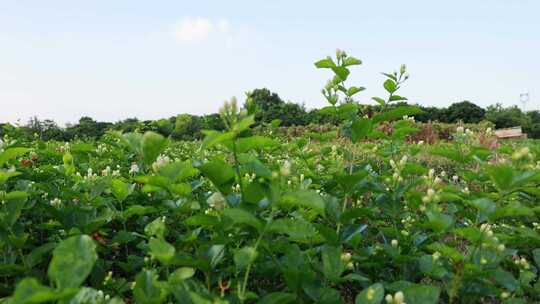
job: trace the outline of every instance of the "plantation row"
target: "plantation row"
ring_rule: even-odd
[[[421,113],[416,106],[389,106],[405,98],[396,94],[408,77],[404,68],[386,75],[387,98],[376,98],[382,110],[368,117],[352,99],[364,88],[345,85],[351,67],[361,62],[339,50],[335,57],[317,61],[316,66],[334,73],[322,92],[330,104],[325,110],[343,121],[341,132],[346,138],[336,138],[334,133],[277,138],[253,132],[257,108],[249,98],[241,109],[234,100],[225,104],[220,111],[225,131],[206,131],[202,142],[176,142],[150,131],[145,134],[109,132],[98,141],[55,142],[4,137],[0,148],[0,303],[266,303],[391,303],[395,304],[454,303],[532,303],[540,300],[540,247],[539,220],[540,148],[536,141],[508,142],[494,149],[485,146],[493,137],[490,130],[474,131],[460,127],[453,130],[452,141],[429,144],[409,140],[420,129],[412,116]]]

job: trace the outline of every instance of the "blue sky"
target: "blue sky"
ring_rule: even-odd
[[[498,102],[508,105],[519,104],[519,93],[530,91],[528,110],[540,109],[540,0],[370,1],[284,1],[280,0],[218,1],[57,0],[1,0],[0,5],[0,121],[25,121],[31,116],[53,119],[61,123],[74,122],[84,114],[107,122],[132,117],[151,119],[168,117],[181,113],[198,114],[216,112],[225,99],[236,96],[243,100],[245,91],[264,86],[280,94],[283,99],[306,104],[307,109],[324,105],[320,90],[329,76],[328,71],[314,69],[313,62],[340,48],[363,60],[364,64],[353,71],[349,84],[366,86],[367,90],[358,95],[361,102],[369,102],[370,97],[383,94],[381,72],[394,70],[402,63],[407,64],[411,77],[401,93],[412,101],[425,105],[446,106],[453,102],[467,99],[484,106]]]

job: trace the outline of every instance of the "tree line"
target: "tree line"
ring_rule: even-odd
[[[109,130],[116,130],[124,132],[141,131],[154,131],[178,140],[194,140],[203,138],[202,129],[223,130],[225,127],[218,113],[214,113],[200,116],[187,114],[182,114],[168,118],[142,121],[135,118],[127,119],[113,123],[109,122],[100,122],[88,117],[81,117],[77,123],[61,127],[52,120],[41,120],[36,117],[31,118],[25,125],[14,126],[6,123],[0,123],[0,135],[7,133],[22,137],[38,137],[44,140],[50,140],[67,141],[79,138],[99,138]],[[452,104],[446,108],[418,106],[425,112],[415,117],[417,121],[426,122],[458,123],[478,123],[482,121],[490,121],[498,128],[503,128],[519,126],[532,138],[540,138],[540,111],[536,110],[524,112],[518,106],[503,107],[500,103],[483,108],[469,101],[460,101]],[[247,97],[260,109],[255,116],[257,124],[262,125],[268,124],[284,126],[296,126],[330,124],[340,124],[335,116],[322,109],[307,110],[304,105],[282,100],[279,95],[263,87],[247,93]],[[363,105],[362,110],[363,114],[369,115],[380,110],[378,105]],[[403,105],[403,102],[394,106]]]

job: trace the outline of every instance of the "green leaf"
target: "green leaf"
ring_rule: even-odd
[[[339,79],[342,81],[345,81],[350,73],[350,72],[347,68],[338,66],[331,68]]]
[[[356,94],[357,93],[365,90],[365,87],[358,87],[352,86],[347,90],[346,95],[350,97]]]
[[[254,115],[249,115],[243,118],[233,126],[233,131],[237,134],[249,129],[251,125],[252,125],[256,122],[255,121]]]
[[[171,274],[171,276],[176,282],[186,280],[193,277],[195,273],[195,269],[194,268],[186,267],[180,267],[182,268],[178,268],[175,272]]]
[[[540,178],[540,173],[533,171],[517,172],[512,166],[504,164],[500,164],[498,165],[485,166],[485,170],[497,189],[502,192],[509,192],[515,190],[520,187],[523,187],[532,182],[537,182]]]
[[[214,160],[203,164],[200,168],[200,170],[204,176],[211,180],[214,185],[223,193],[227,194],[231,192],[231,187],[234,181],[235,177],[235,172],[233,168],[228,164],[220,160]]]
[[[514,278],[513,274],[500,268],[491,271],[489,271],[488,277],[492,278],[493,280],[504,288],[512,292],[516,290],[519,286],[519,284],[518,280]]]
[[[408,98],[397,95],[392,95],[389,100],[390,101],[395,101],[408,100],[406,99]]]
[[[353,142],[357,142],[365,138],[371,131],[371,127],[372,127],[370,119],[363,118],[359,118],[359,119],[354,120],[351,126],[351,138]]]
[[[345,223],[357,218],[370,218],[374,215],[376,211],[375,211],[370,208],[362,208],[356,207],[358,208],[349,208],[344,212],[342,213],[340,217],[340,221],[341,223]]]
[[[237,250],[234,254],[234,262],[236,266],[236,271],[240,272],[244,271],[247,267],[250,264],[254,262],[257,256],[257,252],[255,248],[247,246]]]
[[[177,184],[172,184],[168,187],[170,192],[180,196],[188,196],[192,190],[191,184],[187,183],[179,183]]]
[[[531,208],[524,206],[518,202],[513,202],[504,206],[499,206],[494,213],[491,214],[490,217],[491,220],[495,220],[506,217],[517,217],[530,216],[534,216],[534,212]]]
[[[84,287],[79,290],[79,291],[75,296],[64,304],[106,304],[104,303],[111,304],[122,304],[124,303],[121,299],[117,298],[106,300],[105,298],[105,294],[101,291],[92,288]]]
[[[32,268],[41,262],[45,257],[47,255],[56,247],[57,243],[53,242],[49,242],[49,243],[42,244],[42,245],[32,250],[32,252],[25,257],[25,261],[29,268]]]
[[[136,303],[147,304],[158,304],[162,303],[165,299],[167,294],[165,289],[162,283],[158,281],[158,277],[156,273],[152,270],[144,270],[137,274],[136,279],[136,283],[133,292]]]
[[[144,227],[144,233],[148,236],[155,236],[159,238],[164,238],[166,231],[165,223],[163,221],[162,217],[158,217]]]
[[[157,133],[149,131],[144,134],[141,141],[142,153],[143,159],[146,165],[151,165],[157,158],[165,149],[167,147],[168,143],[167,139]]]
[[[362,64],[362,62],[361,60],[351,56],[348,56],[343,62],[345,66],[358,65]]]
[[[62,289],[78,287],[82,284],[90,273],[97,259],[96,246],[91,237],[84,235],[80,235],[71,237],[60,242],[53,252],[53,256],[48,269],[48,277],[54,282],[58,289]]]
[[[278,142],[270,138],[263,136],[251,136],[249,137],[239,138],[236,143],[237,153],[242,153],[246,152],[250,150],[257,150],[277,146]]]
[[[242,196],[243,201],[247,203],[256,204],[260,202],[265,196],[266,192],[262,184],[257,181],[255,181],[245,184],[244,184]]]
[[[9,178],[17,176],[21,174],[22,173],[13,171],[15,172],[0,171],[0,184],[2,184],[6,182]]]
[[[518,173],[520,174],[515,174],[513,179],[512,182],[512,187],[516,188],[525,186],[528,184],[532,184],[534,185],[535,183],[540,181],[540,172],[534,171],[527,171],[523,172]]]
[[[210,266],[212,269],[214,268],[223,260],[225,252],[225,245],[219,244],[215,244],[217,245],[212,245],[206,253],[206,255],[208,258],[210,262]]]
[[[203,148],[209,148],[219,144],[224,144],[228,143],[233,140],[235,136],[235,132],[221,132],[213,130],[204,130],[202,134],[206,134],[202,144]]]
[[[514,170],[511,166],[502,164],[500,165],[494,165],[485,167],[485,170],[497,188],[501,191],[507,190],[511,187],[514,174]]]
[[[383,300],[384,294],[384,288],[382,284],[378,283],[372,285],[365,289],[357,295],[355,300],[355,304],[379,304]],[[413,303],[421,303],[419,302],[410,302]]]
[[[333,61],[330,57],[327,57],[327,58],[320,60],[315,63],[315,66],[318,68],[331,68],[336,67],[335,63]]]
[[[463,260],[463,255],[457,250],[441,243],[436,242],[431,244],[427,246],[428,249],[433,251],[433,252],[437,251],[441,253],[444,257],[448,258],[455,262],[459,262]]]
[[[113,179],[111,182],[111,191],[115,198],[120,201],[124,201],[130,193],[130,188],[128,184],[119,179]]]
[[[4,151],[0,154],[0,167],[1,167],[6,163],[11,160],[26,153],[30,151],[30,149],[26,148],[18,147],[14,147],[16,148],[9,148]]]
[[[261,231],[263,227],[263,226],[262,222],[254,216],[254,215],[243,209],[237,208],[229,208],[224,210],[223,209],[223,214],[228,217],[236,224],[244,224],[249,225],[255,228],[259,231]]]
[[[465,161],[464,155],[458,150],[457,149],[452,147],[446,146],[441,147],[439,146],[440,147],[435,147],[430,150],[431,155],[441,156],[457,162],[461,163]]]
[[[349,175],[350,174],[346,174],[340,175],[335,178],[336,180],[343,189],[344,191],[348,192],[353,191],[355,187],[367,177],[369,173],[365,170],[361,170],[353,173]]]
[[[176,251],[174,247],[163,239],[151,238],[149,244],[150,254],[164,264],[170,264],[174,257]]]
[[[414,285],[404,289],[403,291],[405,298],[405,302],[408,303],[431,304],[435,304],[439,303],[440,288],[432,286],[426,285]]]
[[[271,223],[268,229],[269,232],[282,233],[288,235],[290,240],[296,242],[309,244],[322,242],[322,238],[313,224],[307,221],[298,219],[278,219]]]
[[[538,268],[539,267],[540,269],[540,248],[539,248],[532,250],[533,256],[533,258]]]
[[[130,132],[132,133],[127,133],[122,136],[118,136],[118,139],[126,146],[130,149],[137,154],[142,154],[142,149],[141,151],[142,146],[141,144],[142,140],[142,136],[140,133]]]
[[[355,103],[351,102],[347,102],[335,107],[338,113],[339,117],[344,118],[342,119],[347,119],[353,116],[356,116],[358,111],[358,105]]]
[[[341,247],[325,245],[322,249],[321,253],[323,269],[323,273],[327,279],[333,282],[338,282],[344,270],[344,266],[341,260],[341,255],[342,251]]]
[[[159,187],[165,189],[169,186],[170,182],[166,177],[157,175],[148,175],[146,176],[139,176],[135,177],[135,181],[151,186]]]
[[[397,81],[397,77],[396,73],[391,74],[389,73],[382,73],[382,74],[391,79],[395,81]]]
[[[392,135],[392,139],[397,140],[401,140],[405,139],[408,135],[418,132],[419,130],[418,128],[410,127],[402,127],[404,126],[397,128],[395,127],[393,132]]]
[[[471,201],[467,201],[468,204],[472,206],[478,210],[482,218],[486,218],[490,216],[497,208],[496,204],[494,202],[487,198],[482,198],[475,200]]]
[[[22,210],[26,203],[28,196],[27,192],[17,191],[13,191],[5,195],[2,199],[5,202],[7,214],[5,215],[0,223],[0,226],[3,226],[7,228],[13,226],[21,215]]]
[[[296,299],[296,295],[291,293],[279,292],[274,292],[268,294],[261,299],[258,303],[259,304],[283,304],[294,303]]]
[[[483,238],[483,234],[478,228],[472,227],[465,227],[467,228],[462,228],[454,229],[454,232],[459,235],[465,238],[471,242],[476,243],[480,242]]]
[[[197,169],[193,167],[191,161],[186,161],[182,162],[173,162],[165,165],[160,168],[158,174],[167,178],[171,182],[176,183],[174,182],[182,181],[186,179],[194,176],[198,173]]]
[[[215,216],[204,214],[195,214],[184,221],[185,224],[191,226],[211,227],[216,225],[220,223],[219,218]]]
[[[426,214],[428,218],[428,222],[424,225],[427,227],[431,229],[436,233],[440,233],[446,230],[452,226],[454,221],[452,217],[448,215],[439,212],[435,210],[428,210],[427,209]]]
[[[126,218],[126,219],[136,215],[141,216],[139,215],[144,215],[157,212],[157,210],[155,207],[149,206],[136,205],[132,205],[127,209],[123,212],[123,217]]]
[[[404,116],[407,115],[409,116],[419,114],[424,112],[419,108],[415,106],[400,106],[398,107],[393,109],[387,112],[374,116],[372,120],[374,124],[383,121],[390,121],[398,119],[400,119]]]
[[[76,292],[76,289],[67,289],[63,291],[58,291],[48,287],[41,285],[36,279],[32,278],[25,278],[18,283],[13,295],[6,303],[10,303],[17,304],[21,303],[28,304],[34,304],[50,302],[64,298],[68,297]]]
[[[384,83],[383,85],[386,91],[391,94],[395,92],[397,89],[397,83],[390,79],[387,79]]]
[[[325,204],[321,196],[317,193],[313,191],[307,190],[299,190],[297,191],[288,193],[283,195],[279,203],[280,206],[289,207],[303,207],[310,208],[323,216],[325,212]]]
[[[272,171],[255,156],[248,154],[241,154],[238,156],[238,160],[242,166],[242,173],[255,173],[258,177],[262,177],[268,179],[272,179]]]
[[[379,105],[384,106],[386,103],[387,102],[383,99],[379,97],[373,97],[371,98],[379,104]]]

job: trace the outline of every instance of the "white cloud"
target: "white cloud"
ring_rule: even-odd
[[[231,34],[231,26],[229,20],[224,20],[214,21],[210,19],[202,17],[185,17],[175,26],[173,32],[174,36],[179,42],[186,43],[195,43],[204,41],[208,39],[213,35],[219,34],[227,36]]]

